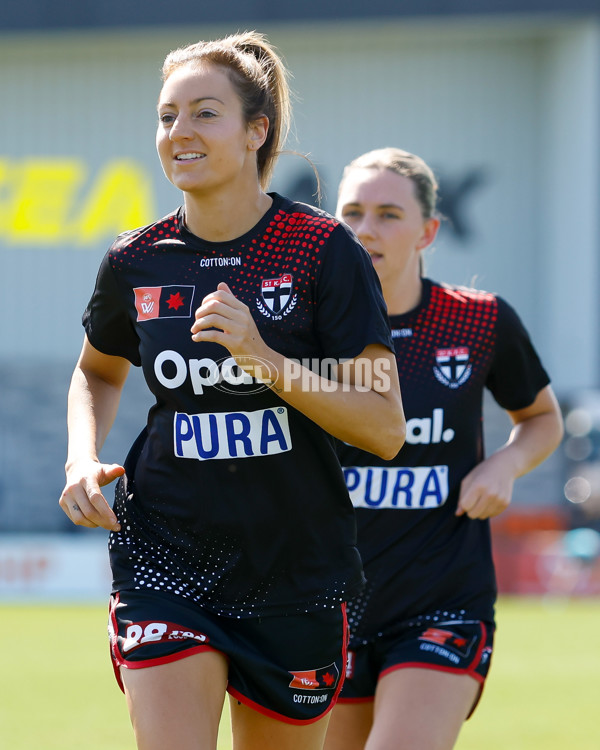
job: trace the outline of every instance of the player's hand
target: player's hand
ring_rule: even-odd
[[[110,507],[100,489],[124,474],[125,468],[117,464],[104,464],[90,459],[77,462],[67,468],[67,482],[59,500],[59,505],[74,524],[92,528],[100,527],[112,531],[119,531],[121,527],[114,512]]]
[[[493,454],[465,476],[461,483],[458,505],[456,512],[457,517],[466,514],[469,518],[482,520],[494,517],[500,514],[509,506],[512,496],[514,479],[503,463],[500,454]]]
[[[236,298],[227,284],[221,281],[218,286],[216,291],[206,296],[195,313],[195,321],[191,328],[192,338],[195,342],[208,341],[224,345],[234,357],[255,356],[263,356],[266,352],[266,346],[257,328],[248,306]]]

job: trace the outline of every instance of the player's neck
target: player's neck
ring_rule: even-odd
[[[396,283],[392,285],[382,285],[384,296],[388,309],[388,316],[402,315],[414,309],[420,304],[422,296],[423,288],[422,280],[419,276],[417,279],[412,279],[404,283]]]
[[[259,188],[249,197],[247,192],[237,198],[215,191],[207,195],[195,196],[185,195],[185,223],[190,232],[203,239],[212,242],[224,242],[238,238],[253,228],[265,214],[272,205],[272,198]]]

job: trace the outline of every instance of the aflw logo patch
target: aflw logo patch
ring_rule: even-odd
[[[293,277],[291,274],[284,274],[280,277],[271,279],[263,279],[261,282],[261,299],[257,299],[257,305],[259,310],[263,315],[276,319],[280,319],[285,315],[289,314],[296,304],[297,300],[297,295],[292,295]]]
[[[449,388],[456,389],[466,382],[470,376],[472,371],[472,366],[469,361],[469,348],[464,346],[439,349],[436,352],[436,364],[433,368],[434,374],[438,381]]]
[[[135,306],[138,314],[137,321],[141,322],[153,319],[176,318],[191,318],[195,287],[191,285],[171,285],[160,287],[143,287],[134,289],[135,299]]]

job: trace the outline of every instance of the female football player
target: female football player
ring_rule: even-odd
[[[437,182],[431,170],[421,158],[393,147],[365,153],[346,166],[339,189],[337,215],[351,226],[370,254],[388,306],[407,421],[406,443],[392,461],[343,441],[339,450],[349,491],[357,513],[359,546],[367,580],[366,589],[347,604],[351,637],[346,681],[331,720],[326,743],[327,750],[448,750],[453,747],[463,721],[471,714],[479,698],[492,656],[496,587],[491,552],[489,519],[501,513],[509,504],[515,479],[534,468],[556,448],[562,436],[562,419],[547,375],[517,314],[503,299],[492,293],[452,286],[422,277],[422,252],[433,243],[440,224],[436,211]],[[485,388],[508,413],[514,426],[506,442],[498,451],[484,459],[482,443],[482,401]]]
[[[230,693],[234,746],[241,750],[321,749],[330,711],[342,685],[346,651],[345,600],[363,585],[362,567],[356,546],[354,515],[331,435],[390,459],[404,440],[404,420],[389,326],[379,283],[367,253],[347,227],[329,215],[266,190],[287,130],[289,105],[286,71],[278,54],[262,35],[251,32],[177,49],[166,57],[158,106],[157,150],[165,175],[183,194],[183,206],[153,224],[120,234],[104,258],[84,317],[85,339],[69,392],[67,482],[59,504],[75,524],[108,529],[113,582],[109,625],[116,678],[125,693],[138,746],[144,750],[215,748],[225,691]],[[130,364],[141,366],[156,401],[123,466],[105,463],[98,456],[115,414]],[[117,478],[114,509],[108,506],[100,488]]]

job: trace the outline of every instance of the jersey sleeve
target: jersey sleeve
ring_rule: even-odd
[[[88,338],[92,345],[104,354],[123,357],[136,366],[140,366],[139,338],[136,332],[130,315],[127,308],[124,292],[119,285],[111,264],[109,251],[102,260],[97,277],[95,288],[82,317],[82,322]]]
[[[540,390],[550,383],[550,378],[545,370],[526,330],[515,311],[503,298],[498,298],[498,314],[496,351],[486,384],[499,405],[506,410],[513,411],[524,408],[532,404]]]
[[[360,354],[367,345],[379,343],[394,351],[387,311],[379,280],[367,252],[349,229],[340,223],[329,238],[317,280],[317,315],[316,324],[324,355],[340,359],[351,358]]]

